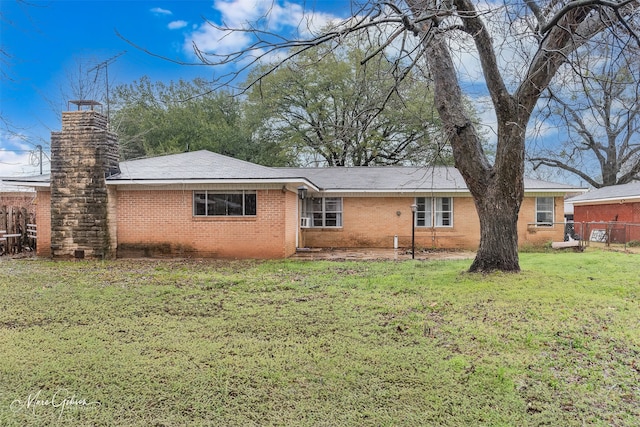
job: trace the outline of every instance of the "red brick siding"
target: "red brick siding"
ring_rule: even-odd
[[[192,213],[192,191],[121,191],[117,192],[117,212],[110,211],[110,232],[114,234],[113,219],[117,223],[118,256],[164,255],[169,256],[194,256],[232,258],[281,258],[295,253],[298,218],[298,199],[295,193],[276,190],[257,191],[258,213],[255,218],[193,218]],[[298,245],[310,247],[393,247],[393,236],[398,234],[400,247],[409,247],[411,243],[411,227],[412,223],[410,206],[414,201],[414,197],[354,197],[343,199],[343,227],[338,229],[303,229]],[[472,199],[468,197],[456,197],[453,201],[453,227],[416,228],[416,245],[420,247],[476,249],[479,242],[479,222]],[[531,227],[526,224],[535,222],[535,197],[528,197],[523,201],[519,223],[519,243],[537,244],[563,240],[563,228],[560,223],[552,227]],[[36,210],[38,225],[38,256],[50,256],[50,192],[38,191]],[[563,197],[556,197],[556,222],[563,222]]]
[[[574,206],[574,222],[610,222],[615,221],[633,223],[640,223],[640,202],[634,203],[625,203],[605,204]]]
[[[38,190],[35,203],[36,207],[37,241],[36,256],[48,257],[51,256],[51,192],[47,189],[45,190]]]
[[[633,203],[623,203],[601,204],[574,206],[574,221],[581,230],[584,229],[584,233],[589,233],[589,231],[595,228],[605,228],[603,227],[597,227],[590,223],[603,222],[607,223],[612,222],[640,224],[640,201]],[[621,241],[640,240],[640,225],[625,226],[621,236],[611,236],[617,238]]]
[[[25,208],[28,214],[35,214],[35,208],[34,199],[37,193],[31,192],[0,192],[0,206],[12,207],[17,208]]]
[[[549,242],[553,242],[564,241],[564,197],[555,197],[554,216],[554,225],[550,227],[546,226],[535,226],[536,218],[536,197],[525,197],[521,206],[519,217],[518,226],[519,245],[542,245]]]
[[[343,228],[312,228],[303,230],[303,243],[309,247],[371,247],[392,248],[394,236],[398,235],[400,248],[411,246],[412,214],[410,207],[414,202],[414,197],[350,197],[343,199]],[[453,197],[453,227],[440,227],[432,228],[416,227],[415,232],[416,246],[427,248],[454,248],[477,249],[480,234],[478,217],[472,197]],[[518,226],[519,240],[520,244],[542,244],[563,239],[564,229],[563,223],[564,207],[563,197],[556,197],[555,215],[557,224],[552,227],[531,227],[527,224],[535,222],[535,197],[526,197],[521,208]]]
[[[142,255],[195,256],[229,258],[281,258],[291,255],[295,250],[295,242],[287,242],[295,238],[295,234],[287,231],[288,213],[291,209],[291,201],[296,196],[277,190],[262,190],[257,192],[257,215],[253,217],[193,217],[192,190],[163,190],[161,191],[118,191],[117,218],[118,256]]]

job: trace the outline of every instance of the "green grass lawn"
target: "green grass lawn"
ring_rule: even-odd
[[[471,275],[463,272],[471,261],[336,262],[320,261],[173,261],[53,262],[42,260],[0,260],[0,426],[390,426],[633,426],[640,421],[640,256],[590,250],[584,253],[521,254],[522,274]]]

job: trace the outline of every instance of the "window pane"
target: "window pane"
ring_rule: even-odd
[[[208,194],[208,202],[207,215],[226,215],[226,205],[224,195],[216,194]]]
[[[337,218],[337,214],[335,213],[327,213],[326,215],[325,226],[331,227],[333,226],[334,227],[338,225]]]
[[[437,205],[437,209],[440,211],[450,211],[450,198],[437,198],[436,201]]]
[[[416,209],[416,226],[421,227],[432,227],[432,198],[418,197],[417,196],[416,201],[417,208]]]
[[[256,215],[257,208],[255,191],[250,191],[234,193],[211,193],[207,191],[199,191],[193,193],[193,207],[194,215],[199,216],[233,216]]]
[[[230,216],[242,216],[243,212],[243,194],[225,194],[225,200],[226,214]]]
[[[536,223],[543,223],[551,225],[554,220],[554,197],[537,197],[536,200]]]
[[[336,212],[341,211],[341,199],[335,198],[329,198],[325,199],[325,211],[328,212]]]
[[[554,198],[548,197],[540,197],[538,198],[537,199],[537,207],[538,211],[553,211],[554,204],[553,199]]]
[[[538,212],[536,221],[539,223],[552,223],[553,221],[553,216],[551,212]]]
[[[194,193],[194,215],[198,216],[202,216],[206,215],[206,193]]]
[[[310,217],[312,218],[312,227],[338,227],[342,226],[342,198],[315,198],[307,201],[303,205],[303,216]]]
[[[321,227],[324,225],[323,222],[323,216],[321,212],[319,213],[313,213],[313,226],[316,227]]]
[[[256,194],[245,194],[245,210],[244,214],[247,215],[256,215],[257,210],[256,207]]]
[[[450,226],[451,224],[450,218],[451,218],[450,212],[440,212],[436,214],[436,226]]]
[[[436,212],[435,220],[436,218],[435,226],[441,227],[446,226],[451,226],[452,224],[451,217],[452,219],[452,203],[451,198],[435,198]]]

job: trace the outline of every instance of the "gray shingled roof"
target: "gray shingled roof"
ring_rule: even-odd
[[[304,176],[325,191],[377,191],[427,190],[452,191],[467,191],[466,185],[459,171],[453,167],[436,166],[416,167],[386,167],[364,167],[306,168],[279,168],[283,171],[287,170],[297,176]],[[575,191],[580,189],[570,185],[525,178],[525,190],[530,191]]]
[[[606,187],[591,191],[568,199],[567,202],[578,203],[591,201],[614,200],[618,200],[632,198],[640,198],[640,181],[630,183]]]
[[[457,169],[448,167],[400,167],[382,166],[380,167],[343,167],[321,168],[279,168],[284,172],[299,176],[304,176],[323,190],[346,191],[394,191],[428,189],[432,189],[455,191],[466,191],[466,186],[462,177]]]
[[[200,179],[268,179],[288,177],[289,175],[284,175],[276,169],[263,166],[225,156],[205,150],[162,156],[150,158],[120,162],[120,174],[110,177],[108,181],[137,180],[177,180]]]
[[[15,185],[24,185],[28,183],[32,183],[34,187],[35,186],[48,186],[50,181],[50,174],[45,174],[41,175],[30,176],[20,177],[12,177],[0,178],[0,180],[9,185],[17,184]]]
[[[113,184],[159,181],[169,183],[188,180],[215,180],[299,182],[307,182],[325,191],[348,192],[369,192],[419,191],[466,192],[467,188],[459,171],[453,167],[436,166],[430,167],[347,167],[321,168],[275,168],[262,166],[204,150],[192,152],[161,156],[150,158],[120,162],[120,174],[109,177],[108,181]],[[571,192],[581,190],[570,185],[525,178],[525,190],[530,191]],[[39,176],[19,179],[20,183],[35,182],[48,182],[49,176]]]

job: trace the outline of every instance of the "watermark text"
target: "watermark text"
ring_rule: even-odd
[[[50,408],[58,412],[58,418],[61,418],[64,412],[72,408],[84,408],[101,406],[100,402],[77,397],[75,394],[71,393],[66,389],[60,389],[49,395],[44,390],[40,389],[35,393],[31,393],[24,399],[16,399],[11,402],[10,409],[15,413],[23,411],[27,412],[31,412],[35,415],[38,410],[43,409]]]

